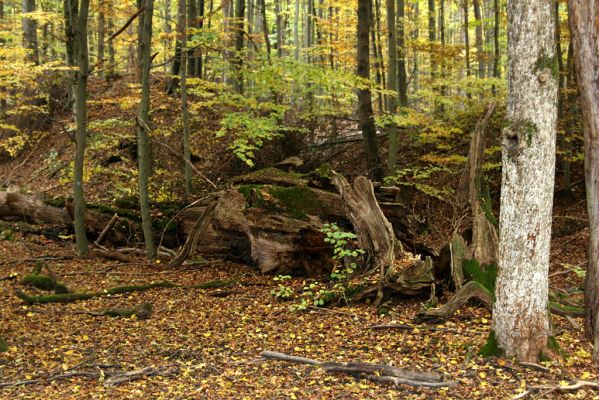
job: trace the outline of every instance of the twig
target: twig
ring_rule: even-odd
[[[144,368],[140,369],[123,373],[118,375],[115,375],[106,380],[104,384],[106,386],[115,386],[124,383],[129,382],[140,379],[147,376],[168,376],[176,373],[174,368],[167,369],[161,368],[147,367]]]
[[[115,213],[97,238],[94,243],[98,246],[99,246],[106,236],[114,226],[118,220],[119,217],[117,213]]]
[[[380,330],[389,329],[408,330],[412,331],[417,329],[420,330],[436,331],[443,332],[458,334],[481,334],[485,332],[467,331],[459,331],[454,329],[446,328],[440,328],[429,326],[414,326],[403,324],[383,324],[381,325],[376,325],[368,326],[363,329],[368,330]]]
[[[444,382],[442,375],[411,371],[387,365],[362,363],[321,362],[317,360],[270,351],[262,351],[261,356],[266,359],[279,360],[294,363],[311,365],[319,367],[330,373],[345,373],[360,378],[368,379],[377,382],[388,382],[392,383],[396,386],[402,384],[413,386],[435,388],[454,386],[454,382]]]
[[[523,367],[541,372],[547,373],[550,372],[550,369],[538,364],[529,362],[520,362],[519,365],[523,366]]]
[[[121,28],[114,33],[107,39],[106,43],[110,42],[123,32],[135,19],[137,17],[143,12],[145,11],[145,7],[141,7],[138,11],[129,18]]]

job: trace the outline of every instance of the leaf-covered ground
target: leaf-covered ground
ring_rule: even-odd
[[[422,299],[397,299],[389,316],[378,316],[366,304],[290,313],[288,303],[275,300],[270,291],[276,286],[270,277],[260,276],[249,267],[219,262],[174,270],[162,264],[121,265],[101,259],[53,260],[48,263],[62,281],[75,291],[94,291],[124,284],[138,284],[168,280],[183,285],[192,285],[216,279],[236,279],[236,285],[220,289],[196,289],[170,288],[94,299],[70,304],[24,305],[13,293],[20,285],[18,279],[0,281],[0,335],[8,341],[8,351],[0,354],[0,384],[30,380],[39,381],[32,384],[0,387],[0,399],[135,399],[150,398],[173,399],[257,399],[333,399],[426,399],[445,398],[468,399],[507,399],[522,393],[527,386],[558,383],[577,379],[596,380],[597,372],[590,363],[591,345],[562,317],[553,317],[554,333],[567,358],[556,357],[545,365],[550,372],[532,371],[506,359],[482,358],[476,354],[486,340],[490,325],[490,313],[474,306],[467,307],[446,324],[430,325],[439,330],[430,330],[412,319]],[[261,360],[259,355],[265,349],[322,360],[385,363],[415,370],[441,373],[456,385],[448,389],[418,389],[407,386],[394,387],[341,375],[331,375],[316,367]],[[32,270],[34,264],[26,260],[43,256],[63,256],[72,254],[71,243],[50,241],[42,236],[16,234],[13,241],[0,240],[0,280],[14,272],[20,277]],[[80,312],[137,305],[143,302],[153,302],[154,312],[150,319],[95,317]],[[115,386],[105,386],[106,375],[100,372],[139,370],[146,366],[170,372],[169,376],[151,376]],[[570,394],[549,390],[532,393],[530,398],[599,398],[598,393],[586,388]],[[408,324],[416,328],[411,330],[368,330],[369,325],[384,323]],[[47,379],[65,372],[95,372],[96,376],[51,380]],[[292,283],[298,288],[303,282],[298,278]],[[217,291],[228,293],[225,297],[215,297]]]

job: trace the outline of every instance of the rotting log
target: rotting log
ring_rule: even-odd
[[[50,206],[33,196],[12,192],[0,192],[0,218],[13,217],[30,221],[39,220],[50,224],[65,225],[72,223],[72,219],[67,210]]]
[[[13,218],[29,221],[40,221],[48,224],[66,226],[72,224],[73,207],[72,203],[67,203],[64,209],[46,204],[35,196],[12,192],[0,192],[0,219]],[[125,218],[117,218],[114,221],[114,216],[103,213],[93,209],[87,209],[85,216],[87,233],[100,234],[110,224],[112,227],[110,231],[106,233],[104,237],[111,242],[116,243],[125,243],[130,235],[138,230],[137,223]]]
[[[418,316],[422,318],[447,319],[453,315],[458,309],[466,304],[470,299],[477,299],[491,312],[493,305],[493,295],[481,284],[475,281],[470,281],[460,288],[451,298],[447,303],[440,307],[436,308],[431,308],[419,311]]]

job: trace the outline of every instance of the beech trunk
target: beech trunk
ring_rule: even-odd
[[[548,291],[548,276],[554,183],[557,106],[557,79],[555,53],[553,5],[545,0],[513,0],[508,3],[508,99],[507,116],[508,126],[503,130],[502,157],[503,164],[502,179],[499,259],[499,267],[493,316],[493,327],[499,345],[509,358],[514,356],[523,361],[535,360],[546,346],[549,330],[547,311]]]

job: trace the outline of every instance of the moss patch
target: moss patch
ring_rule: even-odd
[[[8,351],[8,346],[5,340],[1,337],[0,338],[0,353]]]
[[[542,71],[546,69],[549,69],[553,78],[557,80],[559,77],[559,67],[558,60],[556,55],[548,56],[546,50],[542,49],[537,60],[535,64],[535,72],[537,73]]]
[[[491,294],[495,294],[495,286],[497,275],[497,266],[493,264],[485,265],[481,266],[478,261],[472,259],[464,260],[463,264],[463,268],[467,278],[471,280],[479,283],[487,289]]]
[[[491,331],[485,344],[480,350],[479,353],[482,357],[488,357],[499,356],[503,353],[500,348],[494,331]]]
[[[306,186],[283,187],[277,186],[271,186],[268,190],[271,195],[276,198],[279,204],[283,206],[283,210],[287,212],[291,217],[299,219],[306,219],[308,214],[315,215],[319,213],[320,205],[312,191]]]

